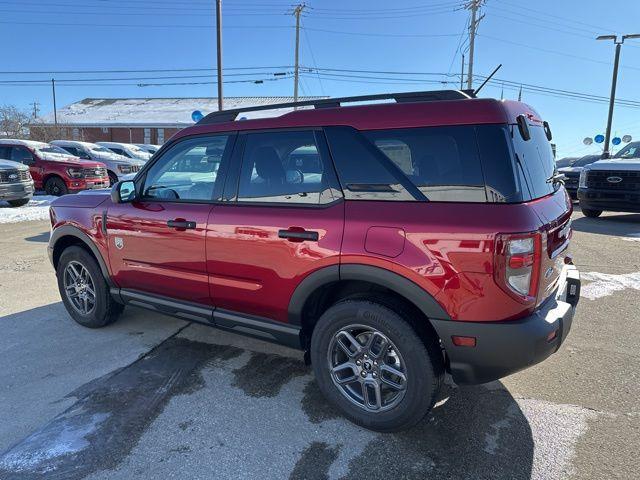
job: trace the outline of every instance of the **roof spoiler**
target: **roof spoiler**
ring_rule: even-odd
[[[264,105],[219,111],[210,113],[197,122],[198,125],[215,124],[235,121],[237,117],[240,113],[269,110],[284,108],[311,107],[315,109],[326,108],[335,108],[342,107],[344,103],[364,102],[382,100],[393,100],[397,103],[424,102],[467,99],[476,98],[474,90],[435,90],[429,91],[405,92],[332,98]]]

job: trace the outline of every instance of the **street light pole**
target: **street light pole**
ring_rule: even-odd
[[[609,147],[610,149],[611,130],[615,100],[621,47],[625,40],[629,38],[640,38],[640,34],[632,34],[628,35],[622,35],[619,40],[617,35],[606,35],[598,36],[595,40],[613,40],[615,44],[615,54],[611,90],[605,136],[604,146],[602,158],[609,158],[610,154]]]

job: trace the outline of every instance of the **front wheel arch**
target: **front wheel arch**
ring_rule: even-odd
[[[70,225],[65,225],[55,229],[51,235],[49,243],[49,248],[51,252],[51,258],[54,268],[57,269],[60,257],[65,249],[71,246],[79,246],[91,253],[96,260],[105,279],[108,285],[112,288],[116,286],[111,279],[107,265],[101,253],[89,236],[78,228]]]

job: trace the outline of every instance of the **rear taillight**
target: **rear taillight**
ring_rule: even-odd
[[[541,261],[542,240],[539,231],[523,234],[501,234],[497,236],[496,251],[496,261],[495,278],[500,286],[513,297],[525,303],[535,302],[538,293],[539,277]]]

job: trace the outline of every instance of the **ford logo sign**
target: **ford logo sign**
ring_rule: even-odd
[[[18,174],[9,174],[8,176],[9,180],[17,180],[19,178]]]
[[[607,181],[610,183],[618,183],[622,182],[622,178],[617,176],[610,176],[612,177],[607,177]]]

